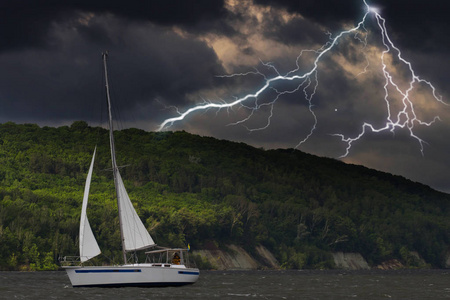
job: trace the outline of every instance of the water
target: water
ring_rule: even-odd
[[[242,299],[450,299],[450,270],[411,270],[389,271],[316,271],[202,271],[199,280],[196,284],[182,287],[150,288],[72,288],[65,272],[0,272],[0,299],[102,299]]]

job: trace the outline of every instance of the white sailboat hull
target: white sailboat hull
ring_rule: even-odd
[[[196,268],[187,268],[183,265],[163,264],[135,264],[133,265],[109,266],[70,266],[64,267],[71,282],[73,287],[150,287],[173,286],[178,286],[196,283],[199,276],[199,270]]]

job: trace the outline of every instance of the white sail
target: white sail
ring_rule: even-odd
[[[136,212],[132,204],[124,186],[122,179],[120,175],[119,171],[117,171],[117,195],[119,199],[120,203],[120,212],[122,220],[122,226],[124,243],[125,251],[139,250],[142,249],[147,248],[155,244],[153,240],[142,222]]]
[[[100,249],[94,236],[88,220],[86,211],[87,207],[89,192],[93,169],[94,161],[95,160],[96,148],[95,148],[86,181],[83,200],[81,216],[80,221],[79,244],[80,252],[80,259],[82,263],[96,256],[101,253]]]

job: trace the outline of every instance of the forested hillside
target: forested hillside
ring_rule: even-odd
[[[360,252],[372,266],[392,258],[400,259],[405,265],[413,267],[419,264],[410,251],[415,251],[433,267],[443,267],[450,240],[450,195],[435,191],[428,187],[399,177],[358,166],[348,165],[333,159],[321,158],[295,150],[262,150],[243,144],[192,135],[185,132],[169,132],[155,133],[134,129],[116,131],[117,156],[123,179],[139,215],[159,245],[184,246],[199,249],[212,242],[217,244],[236,243],[250,251],[260,243],[272,251],[285,268],[333,268],[330,253],[334,251]],[[56,128],[6,123],[0,126],[0,270],[25,269],[40,270],[55,269],[60,255],[78,255],[78,228],[84,183],[94,147],[98,144],[98,154],[94,170],[88,214],[91,226],[104,254],[97,260],[120,258],[120,237],[112,177],[107,130],[90,127],[84,122],[80,121],[68,126]]]

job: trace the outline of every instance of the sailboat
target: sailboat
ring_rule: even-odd
[[[96,152],[95,148],[86,180],[80,221],[79,244],[80,256],[76,259],[77,265],[63,266],[67,273],[73,287],[127,287],[178,286],[196,283],[200,271],[196,268],[190,268],[185,264],[187,249],[181,248],[165,248],[157,246],[137,214],[130,200],[119,172],[116,160],[109,89],[107,67],[107,53],[103,53],[102,57],[105,76],[105,82],[109,120],[109,127],[112,169],[117,198],[123,257],[124,263],[120,265],[102,266],[88,266],[84,264],[101,253],[87,217],[87,205]],[[143,263],[138,263],[132,258],[137,250],[153,249],[146,252],[147,258],[154,258]],[[129,253],[132,253],[131,258],[127,257]]]

